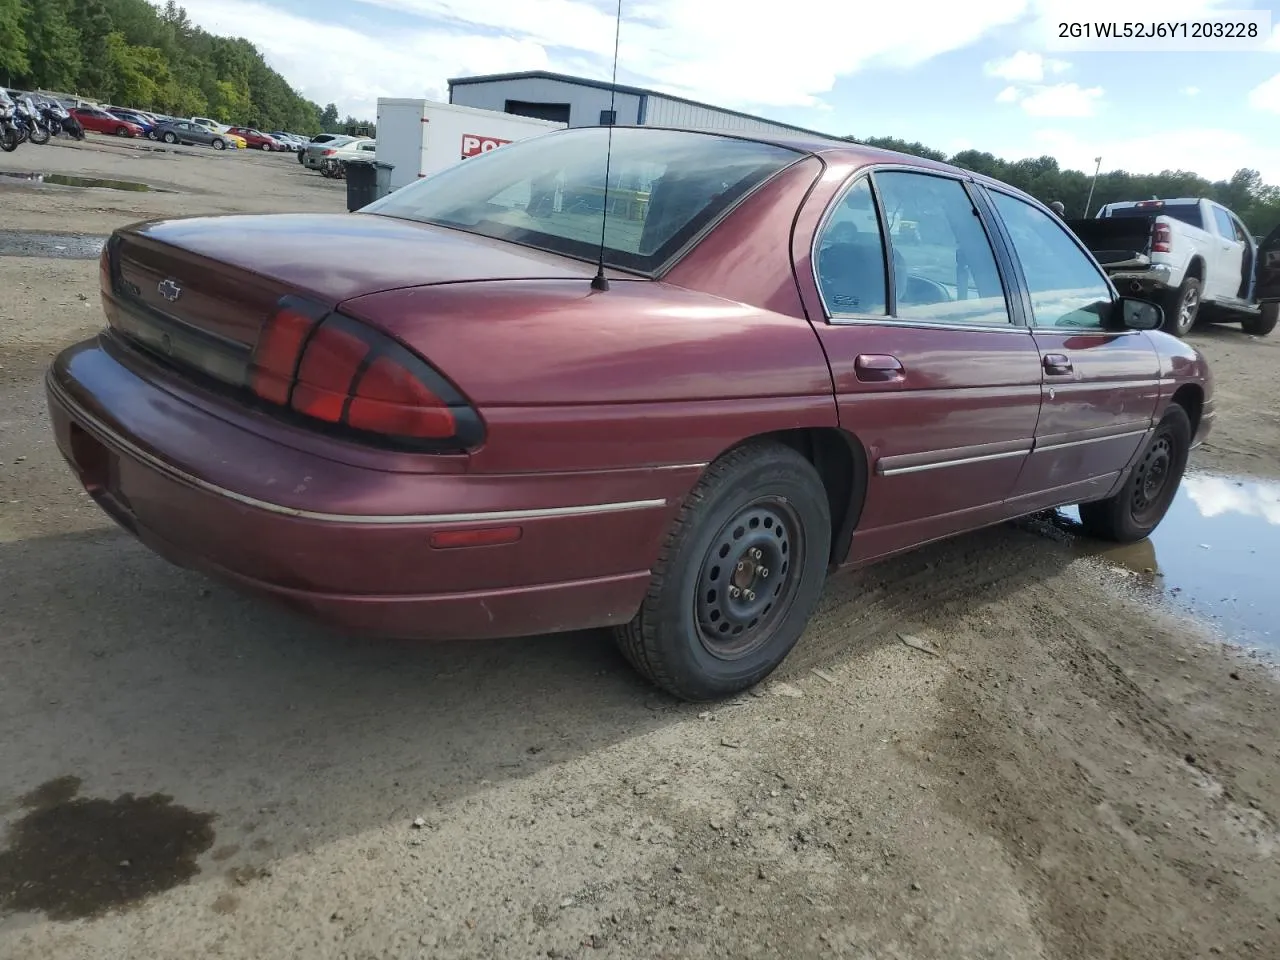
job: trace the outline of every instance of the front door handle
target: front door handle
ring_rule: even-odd
[[[855,372],[858,379],[865,382],[890,382],[903,381],[905,374],[904,367],[897,358],[890,355],[884,355],[863,354],[856,357],[855,364]]]
[[[1046,354],[1043,359],[1043,366],[1046,373],[1052,375],[1068,375],[1073,373],[1073,365],[1071,361],[1067,356],[1060,354]]]

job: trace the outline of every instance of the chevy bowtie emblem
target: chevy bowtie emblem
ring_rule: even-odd
[[[167,279],[158,284],[158,292],[166,301],[173,302],[179,298],[182,292],[182,287],[175,280]]]

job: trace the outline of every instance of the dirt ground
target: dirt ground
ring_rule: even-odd
[[[1029,522],[976,533],[829,583],[820,614],[773,683],[712,709],[676,703],[639,682],[601,634],[488,643],[424,645],[374,643],[337,635],[160,561],[111,524],[78,488],[50,441],[39,377],[53,352],[99,326],[94,262],[0,256],[0,827],[0,955],[7,958],[844,957],[860,960],[1162,960],[1280,956],[1280,719],[1273,676],[1188,617],[1154,606],[1128,579],[1043,523]],[[343,210],[342,186],[305,172],[288,156],[139,151],[98,138],[0,156],[0,168],[144,180],[177,192],[141,194],[0,182],[1,229],[97,234],[142,216],[233,210]],[[1192,335],[1215,365],[1221,422],[1194,468],[1280,479],[1280,417],[1273,405],[1280,335],[1257,341],[1227,326]]]

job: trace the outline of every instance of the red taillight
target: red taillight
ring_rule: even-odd
[[[331,149],[326,149],[322,151],[322,156],[331,156],[335,154],[337,150]]]
[[[479,442],[482,431],[478,417],[457,390],[420,357],[387,336],[348,317],[330,314],[302,301],[287,298],[261,331],[250,368],[249,386],[259,398],[281,406],[287,406],[299,414],[360,433],[407,440],[471,446]]]
[[[1152,237],[1153,241],[1152,246],[1152,252],[1166,253],[1171,252],[1172,236],[1171,228],[1166,224],[1161,224],[1157,223],[1154,228]]]

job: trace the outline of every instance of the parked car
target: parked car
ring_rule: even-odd
[[[337,134],[321,133],[309,139],[303,150],[299,151],[298,158],[299,162],[306,165],[307,149],[313,145],[328,143],[341,139],[350,139],[343,135]]]
[[[281,131],[273,131],[270,135],[282,144],[285,149],[295,152],[301,148],[302,143],[296,135]]]
[[[1203,197],[1119,202],[1104,205],[1094,219],[1069,220],[1071,227],[1096,256],[1121,290],[1150,299],[1164,306],[1167,331],[1179,336],[1187,335],[1203,312],[1205,319],[1239,321],[1246,332],[1261,336],[1273,332],[1280,316],[1280,304],[1259,302],[1255,294],[1255,278],[1260,265],[1257,242],[1238,216],[1222,205]]]
[[[666,690],[694,701],[730,695],[766,677],[798,642],[832,568],[855,567],[967,530],[1075,503],[1086,531],[1116,541],[1140,541],[1163,519],[1192,450],[1215,420],[1212,376],[1193,346],[1159,331],[1161,307],[1119,295],[1094,257],[1047,207],[1007,185],[936,162],[796,133],[780,140],[663,129],[590,127],[551,132],[466,161],[393,192],[356,213],[221,216],[149,222],[117,230],[105,246],[100,274],[108,329],[56,356],[46,382],[57,446],[101,508],[156,552],[349,629],[400,637],[483,638],[611,626],[632,665]],[[635,203],[609,204],[599,175],[611,131],[611,168]],[[901,220],[917,224],[914,238],[898,241]]]
[[[227,132],[241,137],[245,140],[247,147],[268,151],[283,151],[288,149],[281,141],[274,137],[252,128],[234,126],[229,128]]]
[[[228,126],[220,123],[210,118],[202,117],[191,117],[188,121],[204,127],[212,132],[225,134],[229,130]]]
[[[157,124],[154,119],[143,113],[125,108],[106,107],[102,108],[112,115],[135,124],[141,128],[144,136],[148,136]]]
[[[309,144],[304,153],[303,165],[309,169],[318,169],[324,160],[331,159],[342,161],[352,159],[376,148],[376,142],[369,138],[358,138],[342,135],[323,142]]]
[[[69,111],[86,131],[126,137],[144,137],[144,129],[135,122],[114,115],[97,107],[76,107]]]
[[[162,124],[155,129],[156,139],[169,144],[209,145],[218,150],[223,150],[230,146],[234,148],[235,144],[230,135],[214,132],[205,127],[186,120],[178,120]]]

